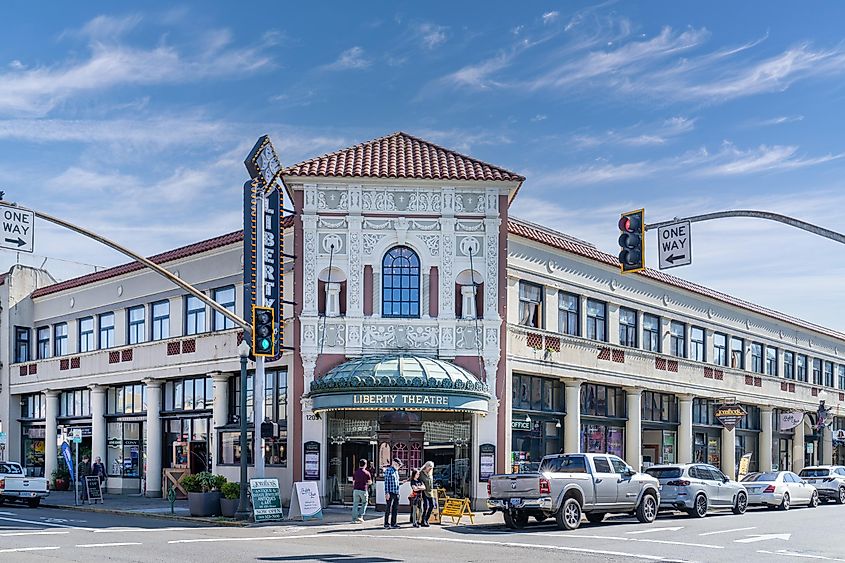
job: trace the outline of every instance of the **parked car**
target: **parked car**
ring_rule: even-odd
[[[818,492],[819,497],[822,502],[833,500],[838,504],[845,504],[845,467],[841,466],[813,466],[802,469],[799,476],[809,484],[814,486]]]
[[[592,523],[598,523],[609,513],[633,513],[641,523],[652,523],[656,517],[660,500],[658,480],[648,475],[636,472],[617,456],[604,454],[560,454],[543,457],[538,472],[496,475],[488,480],[488,509],[502,512],[507,528],[523,528],[532,516],[539,522],[554,516],[558,528],[572,530],[580,526],[582,514]]]
[[[681,465],[659,465],[648,468],[645,472],[660,481],[660,508],[683,510],[693,517],[703,518],[711,508],[729,508],[736,514],[740,515],[745,513],[748,503],[748,495],[744,486],[738,482],[730,479],[716,467],[704,464],[685,464]]]
[[[25,476],[24,470],[18,462],[0,462],[0,504],[9,501],[17,501],[24,502],[33,508],[39,506],[41,499],[49,495],[48,482],[46,478]]]
[[[774,471],[772,472],[757,472],[746,475],[742,481],[748,493],[748,501],[750,505],[764,505],[770,508],[777,508],[788,511],[791,506],[808,506],[814,508],[819,505],[819,494],[815,487],[805,482],[795,473],[788,471]]]

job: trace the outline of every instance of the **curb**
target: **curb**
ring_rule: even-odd
[[[223,527],[247,527],[249,523],[238,521],[221,520],[210,518],[195,517],[157,513],[150,513],[138,511],[124,510],[104,508],[96,508],[89,506],[73,506],[45,503],[41,503],[41,507],[56,509],[109,514],[128,516],[134,516],[154,518],[165,520],[172,520],[188,522],[208,524]]]

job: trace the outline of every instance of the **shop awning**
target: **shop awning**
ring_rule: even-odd
[[[313,400],[312,408],[315,412],[333,410],[385,410],[460,411],[487,414],[490,395],[486,384],[480,381],[470,372],[452,363],[438,359],[409,355],[385,355],[381,356],[368,356],[348,361],[336,367],[312,383],[309,397]]]

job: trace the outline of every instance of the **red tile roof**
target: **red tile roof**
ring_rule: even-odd
[[[400,131],[392,134],[301,162],[285,169],[284,174],[294,176],[399,178],[450,180],[494,180],[523,182],[525,177],[412,136]]]
[[[652,269],[647,269],[638,275],[736,307],[823,334],[839,340],[845,340],[845,334],[791,316],[729,295]],[[597,249],[588,243],[536,224],[513,218],[508,218],[508,233],[529,239],[619,269],[618,258]]]

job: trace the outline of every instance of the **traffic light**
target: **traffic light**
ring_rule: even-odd
[[[270,357],[274,356],[274,310],[270,307],[253,306],[252,315],[252,351],[255,357]]]
[[[645,269],[645,232],[644,209],[622,213],[619,223],[620,234],[619,239],[620,252],[618,256],[622,273],[638,272]]]

